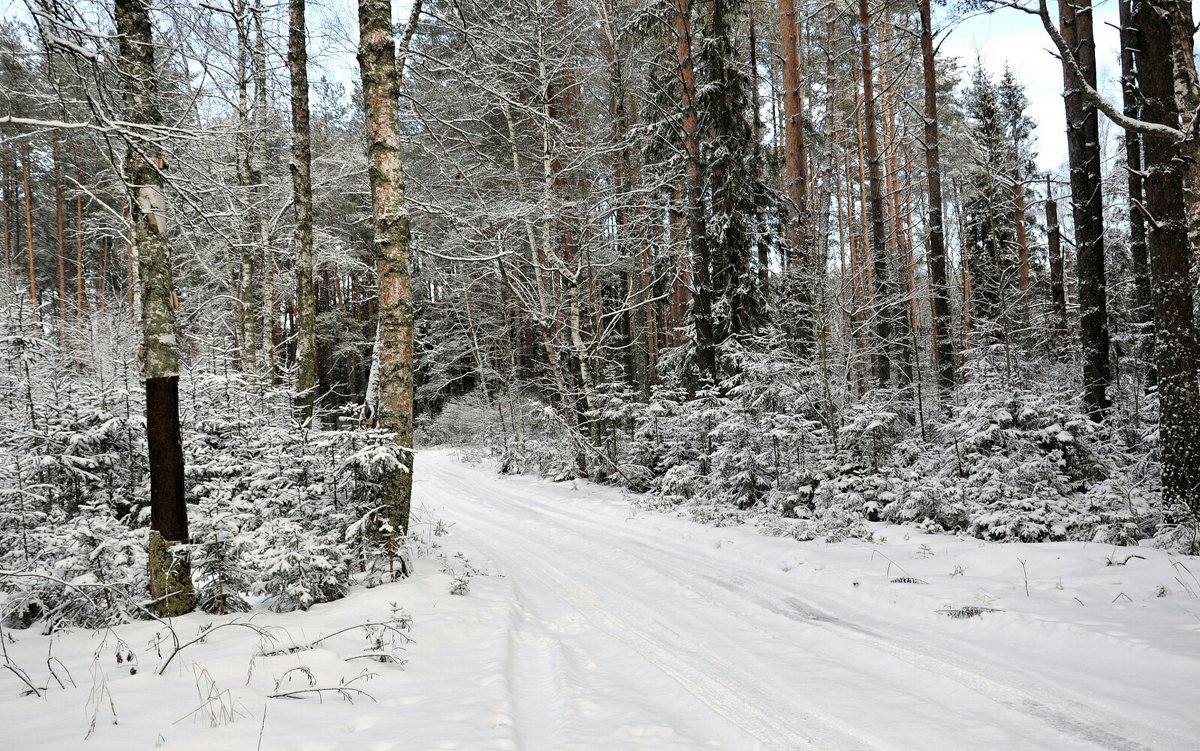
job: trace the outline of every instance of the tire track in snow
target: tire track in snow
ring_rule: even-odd
[[[1115,707],[1102,707],[1080,700],[1038,700],[1025,688],[986,674],[951,651],[939,647],[910,631],[902,638],[889,636],[847,619],[839,618],[809,602],[800,601],[791,590],[760,578],[731,580],[726,572],[724,576],[695,575],[766,610],[782,617],[841,631],[864,647],[875,649],[921,670],[934,672],[1018,713],[1037,719],[1064,734],[1093,745],[1118,751],[1153,751],[1170,748],[1190,748],[1195,741],[1132,720]],[[613,527],[587,519],[583,513],[572,515],[550,506],[529,503],[524,497],[505,489],[507,498],[529,512],[558,519],[569,530],[579,535],[579,526],[589,526],[606,539],[614,533]],[[714,566],[715,562],[681,546],[672,546],[629,529],[622,529],[623,537],[632,544],[687,563],[688,567],[673,567],[680,570]],[[779,602],[788,604],[792,614],[755,592],[772,589]],[[1145,742],[1125,737],[1130,725],[1136,725]],[[722,566],[742,568],[744,573],[759,573],[747,568],[739,561],[721,561]],[[661,566],[661,562],[642,558],[643,565]],[[627,545],[617,548],[622,554],[635,555]],[[724,607],[718,599],[708,598],[713,607]]]
[[[482,552],[512,571],[536,572],[549,591],[571,605],[587,622],[620,642],[683,688],[687,693],[733,725],[759,741],[759,748],[785,750],[809,747],[832,751],[843,749],[871,749],[877,745],[837,721],[788,702],[784,707],[761,687],[761,681],[734,664],[710,654],[686,648],[685,637],[676,634],[676,641],[670,642],[655,632],[666,626],[653,612],[638,612],[637,604],[614,587],[600,586],[577,568],[572,575],[552,562],[572,557],[570,551],[558,549],[538,536],[517,533],[514,525],[488,520],[477,504],[473,513],[459,523],[480,533],[470,541]],[[561,738],[554,745],[533,744],[532,739],[544,732],[540,726],[550,722],[560,727],[565,724],[563,716],[547,719],[546,710],[562,712],[562,701],[530,712],[522,708],[528,696],[514,695],[512,699],[518,736],[530,751],[573,747],[571,738]],[[445,499],[444,493],[459,482],[443,474],[426,489],[426,501]],[[519,694],[527,684],[518,670],[510,686]],[[499,547],[496,541],[519,537],[521,544]],[[522,596],[533,615],[537,606]],[[519,646],[510,661],[523,658]],[[768,714],[764,707],[780,710]]]
[[[700,599],[710,607],[729,611],[728,592],[757,610],[835,634],[864,648],[953,682],[975,694],[1076,741],[1105,748],[1141,751],[1151,748],[1187,747],[1183,740],[1140,727],[1140,737],[1155,739],[1152,747],[1105,728],[1114,718],[1113,711],[1074,701],[1072,706],[1039,700],[1023,688],[985,674],[960,656],[908,635],[885,635],[795,597],[792,589],[762,579],[761,572],[738,561],[714,560],[688,548],[664,543],[654,532],[590,519],[588,508],[562,508],[538,501],[482,471],[448,464],[447,458],[430,467],[437,476],[431,487],[439,497],[480,496],[467,518],[484,533],[478,547],[515,570],[544,572],[551,588],[570,601],[594,624],[611,632],[733,724],[742,727],[768,748],[796,748],[802,742],[822,748],[854,748],[894,746],[869,735],[863,735],[831,716],[779,702],[779,695],[787,696],[789,688],[733,664],[752,665],[759,658],[741,650],[733,662],[688,649],[678,631],[670,642],[657,633],[671,626],[611,582],[613,570],[604,567],[625,558],[626,567],[657,571],[686,596]],[[600,554],[605,562],[591,561],[591,568],[574,562],[570,572],[548,562],[569,561],[583,553]],[[772,638],[759,617],[737,613],[746,625]],[[468,491],[473,472],[489,483],[486,495]],[[522,545],[498,550],[491,542],[512,538],[519,528]],[[672,614],[681,631],[693,637],[699,633],[693,619],[685,630],[677,612]],[[752,581],[728,581],[731,572],[754,577]],[[524,528],[514,510],[530,516]],[[608,571],[608,576],[596,579],[593,570]],[[591,549],[583,552],[578,541],[584,540]],[[546,535],[532,533],[553,525]],[[654,623],[655,632],[640,624]]]

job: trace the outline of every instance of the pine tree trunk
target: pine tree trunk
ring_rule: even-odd
[[[1083,398],[1085,410],[1093,421],[1102,421],[1110,405],[1107,391],[1111,382],[1109,357],[1110,349],[1103,233],[1103,208],[1101,184],[1101,159],[1097,108],[1089,103],[1064,66],[1065,105],[1079,284],[1080,336],[1083,358]],[[1091,0],[1065,0],[1059,4],[1062,35],[1072,49],[1088,84],[1096,89],[1096,67]]]
[[[291,102],[292,158],[290,163],[296,219],[295,236],[297,251],[296,265],[299,330],[297,349],[297,393],[296,404],[301,422],[311,421],[316,400],[316,302],[314,282],[313,210],[311,172],[311,138],[306,38],[305,0],[289,0],[288,64],[291,82]]]
[[[924,79],[924,140],[926,152],[927,188],[929,207],[928,223],[929,231],[927,251],[933,312],[932,321],[932,334],[939,386],[944,393],[955,388],[956,366],[950,329],[949,293],[944,230],[937,104],[937,85],[931,16],[930,0],[920,0],[921,42]]]
[[[1192,528],[1191,553],[1197,552],[1196,528],[1200,523],[1200,388],[1197,381],[1197,364],[1200,360],[1195,328],[1193,279],[1189,267],[1190,253],[1181,145],[1163,138],[1145,137],[1145,199],[1148,216],[1148,243],[1156,333],[1155,352],[1160,409],[1160,436],[1163,496],[1169,520]],[[1143,120],[1179,127],[1180,117],[1175,91],[1177,70],[1172,69],[1172,37],[1169,22],[1151,2],[1135,0],[1132,7],[1133,26],[1141,32],[1136,59],[1139,88],[1144,99]]]
[[[81,321],[86,311],[84,238],[83,229],[83,202],[82,195],[76,195],[75,237],[76,243],[76,277],[75,281],[76,291],[76,322]]]
[[[59,329],[60,338],[63,331],[62,326],[66,319],[67,293],[65,258],[65,211],[58,137],[52,139],[52,159],[54,167],[55,193],[56,240],[57,260],[58,286]]]
[[[2,169],[3,197],[2,208],[3,220],[4,267],[6,272],[12,272],[14,263],[12,227],[12,210],[11,205],[14,186],[8,150],[6,147],[0,154],[0,169]]]
[[[404,467],[386,471],[382,482],[385,514],[395,536],[408,533],[411,503],[412,479],[414,315],[410,271],[410,230],[398,129],[399,72],[393,35],[390,0],[359,0],[360,41],[358,54],[368,137],[368,155],[374,225],[374,245],[379,284],[380,408],[378,426],[394,434],[394,440],[405,452]]]
[[[817,271],[811,257],[813,253],[811,219],[808,202],[808,159],[804,131],[803,102],[803,81],[800,51],[800,21],[795,6],[795,0],[780,0],[781,46],[783,90],[781,94],[784,123],[784,175],[785,201],[784,233],[788,247],[789,284],[787,288],[799,320],[787,322],[788,329],[794,332],[801,353],[811,345],[811,331],[812,301],[810,272]]]
[[[1130,228],[1130,248],[1134,286],[1132,317],[1135,323],[1152,325],[1152,308],[1145,218],[1141,207],[1144,202],[1142,154],[1142,136],[1137,132],[1127,131],[1124,135],[1128,185],[1128,212]],[[1126,116],[1137,119],[1141,118],[1141,96],[1138,88],[1134,57],[1139,45],[1139,31],[1133,27],[1131,17],[1131,0],[1119,0],[1123,111]]]
[[[124,161],[125,178],[130,200],[130,216],[137,253],[142,307],[142,372],[146,388],[146,424],[151,480],[150,593],[159,616],[170,617],[193,611],[195,600],[188,560],[175,546],[188,543],[188,526],[184,492],[184,463],[179,422],[178,365],[175,331],[176,301],[170,261],[162,171],[166,166],[156,141],[146,140],[130,145]],[[125,120],[156,128],[164,123],[156,104],[157,86],[148,0],[115,0],[115,15],[124,88]]]
[[[859,20],[863,83],[863,112],[869,192],[870,240],[873,274],[873,288],[876,339],[873,366],[876,385],[884,390],[891,386],[891,356],[893,329],[892,301],[893,291],[890,284],[886,243],[886,226],[883,203],[881,170],[876,117],[874,85],[874,68],[872,59],[871,24],[867,0],[859,0]]]
[[[1064,274],[1064,263],[1061,244],[1061,234],[1056,201],[1054,200],[1052,187],[1047,177],[1047,196],[1045,205],[1051,293],[1053,313],[1052,331],[1056,351],[1060,351],[1065,345],[1067,334],[1067,321]]]
[[[40,317],[34,248],[35,250],[32,209],[32,196],[30,174],[30,156],[27,142],[23,153],[22,170],[25,222],[24,220],[27,245],[28,277],[30,300],[33,322],[39,322]]]
[[[1030,274],[1030,256],[1027,236],[1026,219],[1025,187],[1019,166],[1013,173],[1014,219],[1018,257],[1018,285],[1022,322],[1027,326],[1030,319],[1029,294]]]
[[[685,168],[684,194],[691,265],[691,278],[694,283],[690,318],[694,329],[695,357],[700,376],[716,382],[718,378],[716,362],[716,347],[712,306],[711,260],[707,242],[704,208],[705,193],[703,164],[701,160],[697,99],[690,19],[691,0],[676,0],[674,19],[677,61],[681,84],[681,103]]]

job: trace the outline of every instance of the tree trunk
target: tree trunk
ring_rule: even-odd
[[[1061,235],[1056,201],[1054,199],[1052,185],[1047,177],[1047,196],[1045,205],[1051,293],[1053,313],[1053,324],[1052,329],[1056,352],[1064,348],[1067,335],[1067,321],[1064,274],[1064,264],[1061,243]]]
[[[250,94],[250,80],[251,76],[248,9],[248,0],[234,0],[233,17],[237,47],[237,102],[238,130],[236,136],[236,167],[242,216],[244,226],[239,234],[240,268],[238,283],[238,292],[241,328],[240,369],[248,373],[257,369],[257,313],[254,303],[255,250],[258,242],[258,236],[253,207],[255,178],[252,161]]]
[[[1107,391],[1111,382],[1109,355],[1110,350],[1103,234],[1103,208],[1101,186],[1101,159],[1097,108],[1089,103],[1064,66],[1065,106],[1079,285],[1080,335],[1083,358],[1083,406],[1093,421],[1102,422],[1110,405]],[[1059,4],[1062,35],[1072,49],[1087,83],[1096,89],[1096,68],[1091,0],[1065,0]]]
[[[410,230],[398,129],[398,100],[400,93],[400,77],[392,28],[390,0],[359,0],[360,41],[358,54],[368,137],[368,154],[374,226],[374,245],[379,284],[380,409],[378,426],[394,434],[396,443],[405,451],[404,466],[386,471],[382,483],[385,514],[394,536],[408,533],[412,486],[414,312],[410,274]]]
[[[867,0],[859,0],[859,19],[863,82],[863,112],[866,156],[869,184],[870,243],[874,278],[872,287],[874,296],[876,347],[873,359],[876,384],[881,389],[889,389],[891,381],[891,354],[893,329],[892,310],[892,291],[889,278],[880,158],[877,129],[870,27],[871,23]]]
[[[305,0],[289,0],[288,64],[291,82],[292,129],[292,159],[290,164],[296,220],[295,235],[297,250],[296,268],[299,329],[297,356],[297,393],[296,404],[301,422],[311,421],[316,397],[316,304],[313,275],[314,263],[311,164],[311,139],[306,37]]]
[[[32,319],[36,324],[40,319],[34,249],[34,239],[32,209],[32,196],[30,174],[30,159],[28,143],[26,143],[23,153],[22,170],[25,219],[25,231],[27,243],[28,278]]]
[[[949,293],[943,218],[943,206],[937,106],[937,86],[930,4],[930,0],[920,0],[921,42],[924,79],[924,139],[926,152],[927,190],[929,203],[927,261],[929,268],[931,296],[933,305],[932,334],[940,390],[950,392],[955,384],[956,369],[950,327]]]
[[[1194,289],[1189,264],[1188,218],[1185,205],[1182,147],[1178,142],[1148,136],[1145,140],[1145,204],[1148,217],[1148,241],[1156,332],[1155,355],[1160,406],[1160,433],[1163,497],[1169,520],[1191,527],[1191,553],[1197,552],[1196,528],[1200,521],[1200,389],[1197,382],[1197,363],[1200,359],[1194,322]],[[1180,116],[1175,90],[1170,23],[1152,3],[1135,0],[1132,9],[1133,26],[1141,32],[1136,59],[1139,88],[1144,98],[1143,120],[1178,127]]]
[[[1152,309],[1145,218],[1140,206],[1144,203],[1142,163],[1142,137],[1138,132],[1128,131],[1124,134],[1128,179],[1128,212],[1130,227],[1130,251],[1134,283],[1132,316],[1135,323],[1152,325]],[[1119,0],[1123,109],[1124,115],[1141,120],[1141,96],[1139,91],[1134,57],[1139,45],[1139,31],[1133,27],[1131,17],[1131,0]]]
[[[268,129],[266,49],[263,21],[264,8],[261,0],[255,0],[253,11],[255,41],[252,56],[255,92],[253,151],[256,155],[253,173],[255,201],[254,216],[262,275],[260,319],[262,366],[263,374],[268,384],[277,383],[275,330],[278,322],[278,309],[274,283],[276,264],[271,244],[266,175],[268,168],[267,135]]]
[[[674,28],[678,69],[681,85],[681,102],[685,165],[685,199],[688,236],[691,259],[691,278],[694,284],[690,317],[694,328],[693,346],[700,377],[717,382],[716,347],[712,309],[711,261],[707,242],[704,209],[705,194],[703,165],[700,150],[700,138],[690,17],[691,11],[691,0],[675,0]]]
[[[86,311],[85,280],[84,240],[83,227],[83,202],[82,195],[76,195],[75,235],[76,243],[76,275],[75,284],[76,288],[75,301],[77,322],[81,321]]]
[[[146,386],[146,424],[151,480],[150,593],[159,616],[171,617],[192,611],[196,604],[187,557],[174,547],[188,542],[188,527],[184,491],[184,464],[179,423],[178,370],[175,330],[176,300],[171,268],[162,172],[166,167],[157,142],[149,139],[129,145],[124,164],[126,185],[130,200],[130,215],[137,252],[142,308],[142,372]],[[124,89],[125,120],[154,128],[164,123],[157,106],[157,85],[148,0],[115,0],[115,16]]]
[[[62,174],[58,138],[52,139],[52,159],[54,167],[55,194],[56,240],[58,284],[59,331],[60,338],[63,331],[62,326],[66,319],[67,294],[65,254],[65,211],[62,180]]]
[[[780,11],[783,90],[781,94],[784,123],[784,192],[785,196],[784,235],[788,243],[786,259],[789,270],[787,290],[799,320],[786,322],[786,327],[796,334],[796,343],[802,353],[810,347],[812,336],[812,301],[810,271],[820,271],[813,262],[813,234],[808,199],[808,156],[805,143],[803,108],[803,76],[800,52],[800,21],[795,6],[795,0],[780,0]]]

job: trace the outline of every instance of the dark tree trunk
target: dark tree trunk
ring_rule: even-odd
[[[955,382],[956,368],[950,331],[949,296],[943,218],[943,209],[937,104],[937,86],[931,17],[930,0],[920,0],[921,39],[924,79],[924,134],[926,153],[927,187],[929,206],[929,232],[927,256],[933,305],[932,332],[939,386],[944,393],[952,390]]]
[[[1053,312],[1053,333],[1056,351],[1064,347],[1067,334],[1066,307],[1064,273],[1064,263],[1061,245],[1061,234],[1058,215],[1057,204],[1054,199],[1052,185],[1047,177],[1046,216],[1051,295]]]
[[[1097,108],[1086,101],[1083,93],[1064,67],[1065,106],[1079,285],[1080,335],[1083,358],[1083,390],[1084,406],[1091,420],[1102,421],[1110,405],[1108,390],[1111,380],[1109,358],[1110,350],[1103,234],[1103,208],[1101,186],[1101,159]],[[1062,35],[1072,49],[1088,84],[1096,89],[1096,67],[1091,0],[1065,0],[1059,4]]]
[[[892,309],[894,292],[890,279],[886,243],[886,228],[874,92],[874,70],[872,55],[868,0],[859,0],[859,14],[863,85],[865,144],[869,183],[870,245],[873,259],[876,348],[873,361],[876,381],[879,388],[889,388],[891,380],[891,357],[894,316]]]
[[[1144,201],[1142,165],[1142,137],[1138,132],[1128,131],[1124,135],[1128,177],[1128,212],[1130,224],[1130,251],[1134,281],[1133,309],[1131,313],[1136,324],[1150,324],[1152,317],[1149,265],[1146,235],[1145,219],[1140,207]],[[1132,0],[1119,0],[1123,110],[1124,114],[1135,119],[1141,118],[1141,108],[1134,57],[1139,44],[1139,35],[1130,18]]]
[[[1200,521],[1200,388],[1197,381],[1197,364],[1200,360],[1194,321],[1194,291],[1189,262],[1191,256],[1184,193],[1183,157],[1181,144],[1162,138],[1145,138],[1145,204],[1148,215],[1148,243],[1156,333],[1155,352],[1160,409],[1160,435],[1163,495],[1169,520],[1192,527],[1191,552],[1197,552],[1196,528]],[[1136,59],[1138,82],[1144,101],[1143,120],[1179,128],[1180,114],[1176,100],[1170,25],[1153,3],[1137,0],[1132,4],[1132,25],[1141,32]]]
[[[700,376],[716,382],[717,374],[712,305],[711,261],[707,243],[704,209],[704,172],[701,159],[695,76],[690,19],[691,7],[690,0],[676,0],[674,29],[676,38],[677,60],[681,84],[681,102],[685,159],[685,181],[684,192],[689,246],[691,253],[691,277],[694,283],[690,315],[694,331],[695,357]]]

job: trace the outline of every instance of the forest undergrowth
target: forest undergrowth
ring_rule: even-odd
[[[1090,420],[1078,403],[1073,364],[1039,360],[1014,366],[1001,345],[973,352],[952,403],[917,410],[911,394],[877,392],[842,405],[829,401],[821,372],[791,358],[767,339],[726,348],[722,351],[730,377],[718,388],[698,388],[691,397],[684,389],[655,388],[647,401],[632,389],[606,389],[581,430],[573,430],[553,407],[534,397],[512,395],[486,400],[476,391],[449,402],[419,433],[426,443],[471,445],[486,450],[503,473],[531,472],[562,481],[577,477],[621,485],[641,495],[638,502],[654,508],[682,511],[698,521],[719,525],[755,522],[764,534],[828,540],[872,536],[864,521],[887,521],[911,525],[927,532],[964,534],[987,540],[1028,542],[1076,540],[1132,545],[1146,540],[1170,549],[1196,553],[1196,521],[1186,509],[1164,509],[1158,490],[1156,404],[1153,393],[1129,400],[1138,410],[1113,415],[1103,426]]]

